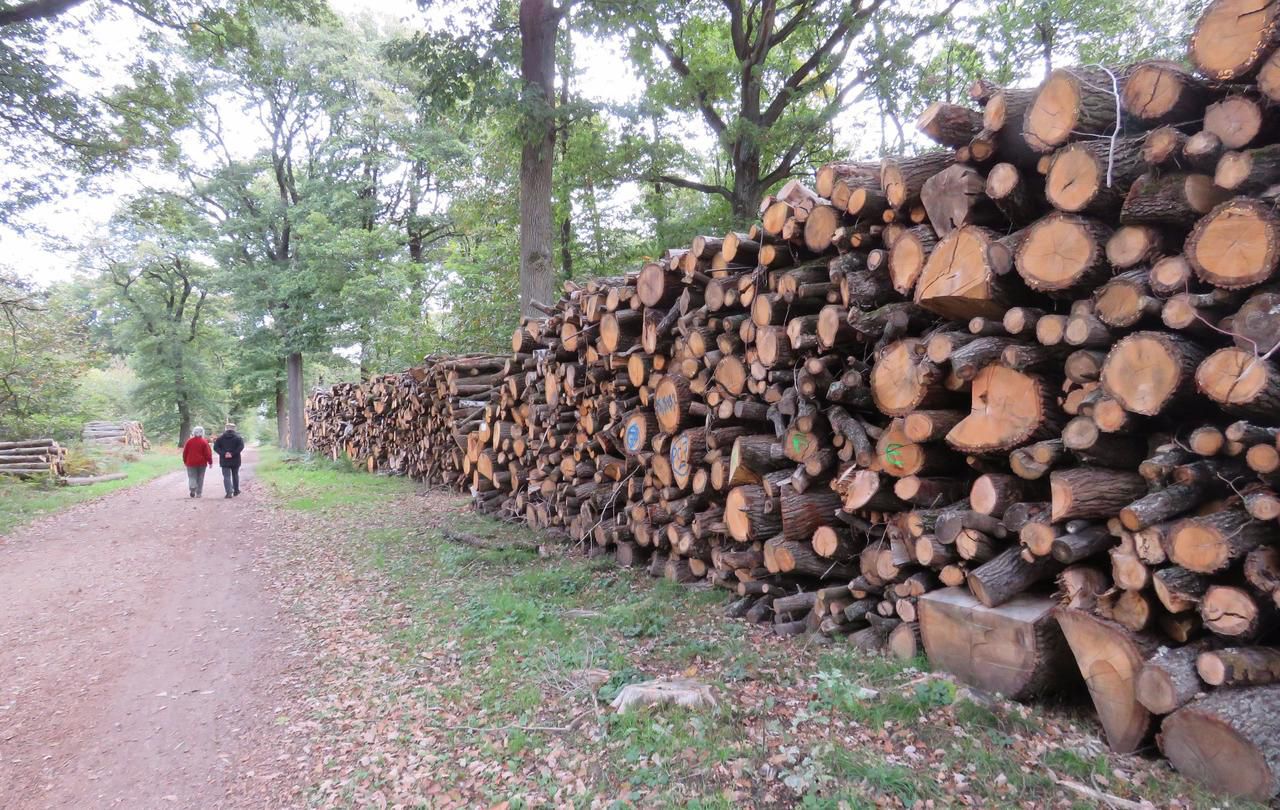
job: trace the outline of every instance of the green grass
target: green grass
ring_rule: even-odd
[[[41,516],[61,510],[78,503],[145,482],[171,472],[179,471],[183,468],[177,450],[165,449],[154,449],[131,461],[104,464],[103,472],[124,472],[128,476],[124,479],[76,487],[59,486],[50,481],[19,481],[0,476],[0,534],[12,530]]]
[[[357,505],[375,500],[389,498],[413,491],[414,483],[406,479],[366,475],[347,463],[335,463],[322,459],[308,459],[294,455],[286,454],[274,447],[262,447],[259,452],[259,461],[256,471],[258,476],[267,481],[283,504],[292,509],[310,511]]]
[[[403,479],[369,476],[345,466],[268,456],[259,471],[288,507],[314,515],[348,546],[353,566],[383,576],[404,609],[369,619],[389,642],[398,668],[413,672],[425,661],[451,663],[407,689],[397,685],[375,699],[380,706],[420,702],[441,719],[449,748],[437,751],[437,779],[460,784],[472,779],[462,762],[480,757],[521,775],[518,789],[496,783],[470,797],[473,804],[510,802],[510,807],[541,806],[562,784],[544,771],[547,756],[572,763],[589,790],[569,803],[577,807],[738,807],[877,808],[887,797],[904,807],[927,801],[995,806],[1085,804],[1055,784],[1053,774],[1129,798],[1146,797],[1162,807],[1178,796],[1197,806],[1248,807],[1210,796],[1156,764],[1077,750],[1056,740],[1046,746],[1048,730],[1071,721],[1012,705],[971,702],[949,680],[931,675],[924,660],[907,664],[836,645],[815,649],[800,639],[781,640],[720,616],[724,592],[691,589],[574,554],[541,557],[524,550],[487,551],[444,541],[443,528],[462,529],[493,538],[533,539],[529,530],[461,512],[462,498],[430,492],[414,498],[414,484]],[[712,684],[723,704],[715,713],[652,709],[619,716],[604,707],[625,685],[654,677],[690,675]],[[603,669],[603,681],[593,690],[582,685],[581,672]]]

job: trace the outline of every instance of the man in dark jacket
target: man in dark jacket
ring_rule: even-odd
[[[244,447],[244,441],[236,432],[234,424],[227,423],[223,432],[214,443],[213,448],[214,454],[218,457],[223,476],[225,494],[225,498],[231,498],[240,494],[239,481],[239,469],[241,465],[241,458]]]

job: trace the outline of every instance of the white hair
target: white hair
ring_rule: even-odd
[[[193,428],[193,435],[196,437],[203,437],[205,432],[204,428],[201,426],[197,426]]]

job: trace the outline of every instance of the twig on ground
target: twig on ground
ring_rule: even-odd
[[[491,551],[519,550],[536,553],[538,549],[536,544],[514,541],[504,541],[479,536],[471,533],[446,530],[442,534],[443,538],[448,541],[484,550]]]
[[[1090,799],[1121,810],[1150,810],[1152,804],[1129,800],[1110,794],[1071,780],[1059,778],[1055,778],[1055,784],[1080,794]]]

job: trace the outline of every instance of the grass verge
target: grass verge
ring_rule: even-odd
[[[1020,706],[975,695],[925,667],[770,634],[764,629],[720,618],[724,594],[680,586],[554,547],[546,557],[522,550],[490,551],[448,543],[442,530],[462,529],[496,539],[531,539],[529,530],[467,514],[464,499],[448,494],[415,492],[411,481],[363,475],[337,465],[275,458],[260,466],[260,474],[297,515],[315,549],[338,550],[348,567],[332,577],[366,582],[370,596],[357,611],[343,598],[345,622],[318,630],[320,638],[340,638],[306,723],[331,741],[315,744],[328,753],[307,798],[314,804],[521,808],[532,807],[849,808],[934,805],[1091,807],[1095,802],[1063,786],[1067,780],[1129,800],[1146,799],[1161,807],[1244,806],[1211,797],[1173,773],[1162,760],[1111,756],[1077,708]],[[623,686],[651,677],[693,677],[712,685],[721,703],[717,711],[646,710],[620,715],[607,705]],[[298,578],[317,588],[319,577],[304,572]],[[335,615],[319,601],[316,616]]]
[[[0,535],[40,517],[97,497],[147,481],[182,468],[181,460],[176,449],[152,449],[133,460],[118,461],[110,458],[104,460],[101,472],[125,472],[127,477],[123,479],[76,487],[61,486],[46,480],[23,481],[0,476]]]

